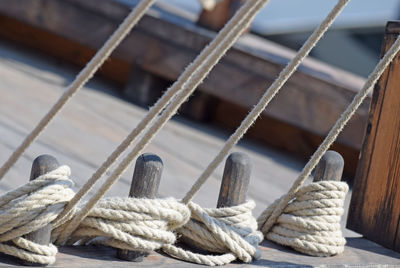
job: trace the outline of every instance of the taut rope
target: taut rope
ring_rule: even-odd
[[[143,0],[137,5],[120,25],[117,30],[113,33],[103,46],[100,48],[96,54],[81,71],[67,89],[36,126],[29,134],[3,165],[0,169],[0,181],[7,172],[29,146],[41,133],[51,121],[61,110],[71,97],[80,90],[101,66],[119,44],[136,24],[139,21],[154,2],[156,0]]]

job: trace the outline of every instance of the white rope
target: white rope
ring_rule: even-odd
[[[296,55],[281,72],[279,76],[267,90],[264,94],[261,99],[241,123],[240,125],[225,143],[217,155],[201,174],[192,187],[183,199],[185,203],[191,200],[195,194],[205,182],[210,175],[223,160],[235,145],[243,136],[269,103],[295,71],[304,59],[321,38],[328,29],[335,19],[340,13],[349,0],[339,0],[335,6],[324,20],[303,45]]]
[[[251,213],[255,206],[253,200],[240,205],[226,208],[204,209],[191,201],[188,205],[192,215],[190,221],[176,231],[183,236],[182,240],[190,243],[194,246],[214,253],[219,253],[222,255],[209,255],[196,253],[168,244],[163,246],[163,251],[170,255],[179,259],[200,264],[212,266],[219,265],[225,265],[237,259],[247,263],[261,256],[258,245],[263,239],[262,233],[257,230],[257,224],[255,219]]]
[[[57,169],[39,177],[36,179],[16,189],[6,193],[0,197],[0,252],[31,262],[42,264],[50,264],[55,262],[55,256],[57,252],[57,248],[51,244],[49,245],[41,245],[28,240],[22,237],[22,236],[40,229],[52,222],[63,209],[65,205],[72,197],[74,193],[70,188],[73,182],[67,178],[70,174],[70,169],[66,166],[62,166]]]
[[[232,18],[213,40],[210,44],[206,46],[196,58],[184,71],[174,83],[151,108],[146,115],[123,141],[110,155],[106,160],[96,171],[88,181],[81,188],[65,209],[59,216],[61,218],[70,212],[93,186],[118,158],[126,148],[128,148],[148,126],[163,110],[171,101],[178,92],[182,92],[177,99],[180,101],[177,108],[194,91],[196,87],[208,73],[211,69],[240,35],[241,31],[245,28],[243,25],[248,25],[257,9],[268,1],[264,0],[249,0]],[[149,131],[143,136],[151,139],[157,130],[152,129],[153,133]],[[173,115],[169,115],[157,121],[162,124],[168,120]],[[128,165],[133,161],[127,159],[124,165]],[[116,174],[117,179],[124,170],[123,169]],[[204,71],[204,66],[209,67],[208,71]],[[202,75],[195,76],[199,71]],[[148,143],[150,141],[145,139],[144,143]],[[133,153],[131,158],[138,154]],[[171,104],[170,107],[173,108],[175,106]],[[156,128],[161,128],[162,125]]]
[[[320,181],[301,187],[294,197],[286,207],[283,212],[278,218],[272,229],[266,234],[266,238],[279,244],[289,246],[298,251],[313,256],[330,256],[339,254],[343,252],[346,241],[342,234],[341,229],[340,221],[344,211],[343,207],[346,195],[348,191],[348,186],[345,182],[327,181]],[[258,219],[257,219],[260,229],[276,208],[279,203],[280,199],[278,199],[262,213]]]
[[[156,0],[142,0],[131,12],[119,26],[117,30],[111,35],[104,45],[100,48],[96,54],[81,71],[67,89],[57,101],[18,147],[3,165],[0,169],[0,181],[7,172],[29,146],[44,130],[51,121],[61,110],[72,96],[81,89],[100,67],[113,51],[142,17],[154,2]]]
[[[379,62],[368,78],[362,89],[355,95],[352,101],[336,122],[318,148],[311,157],[309,161],[305,166],[300,174],[286,195],[282,197],[274,210],[268,218],[265,223],[262,224],[261,231],[266,235],[279,217],[289,202],[293,199],[300,187],[310,175],[312,171],[343,129],[347,123],[354,114],[363,101],[368,95],[368,93],[378,80],[396,55],[400,50],[400,38],[399,36],[389,50]]]
[[[132,250],[149,251],[158,249],[167,244],[171,244],[175,243],[176,237],[172,231],[182,226],[189,220],[190,212],[188,208],[183,204],[172,198],[164,199],[112,198],[103,199],[92,209],[87,217],[82,221],[77,229],[68,239],[67,244],[72,244],[77,243],[81,245],[93,244],[93,243],[106,245],[121,249]],[[63,232],[65,226],[61,226],[52,232],[52,237],[53,242]]]
[[[82,209],[69,224],[62,235],[58,239],[58,243],[63,244],[67,238],[78,226],[81,221],[95,205],[98,201],[128,167],[141,151],[152,139],[164,125],[176,112],[179,107],[185,100],[205,78],[212,68],[224,54],[233,44],[241,34],[243,30],[245,30],[252,19],[268,0],[253,0],[246,3],[231,20],[238,23],[229,23],[226,27],[230,29],[226,36],[223,36],[222,42],[207,56],[206,61],[202,64],[197,72],[193,73],[193,77],[184,82],[182,90],[167,107],[156,121],[142,136],[142,138],[117,167],[98,190],[85,205]],[[88,190],[93,186],[89,185],[85,188]]]

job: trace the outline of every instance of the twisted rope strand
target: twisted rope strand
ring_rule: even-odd
[[[400,38],[399,36],[389,50],[379,62],[373,71],[369,76],[364,86],[354,97],[352,101],[336,122],[318,148],[311,157],[309,161],[305,166],[300,174],[289,190],[288,193],[281,198],[269,217],[266,220],[260,227],[263,233],[267,234],[287,205],[293,198],[299,190],[300,187],[310,175],[312,171],[343,129],[347,123],[367,96],[369,91],[376,83],[396,55],[400,50]]]
[[[186,203],[192,199],[194,195],[200,188],[211,174],[222,161],[233,147],[243,136],[269,103],[295,71],[304,59],[321,38],[348,2],[350,0],[339,0],[338,2],[332,10],[320,25],[306,41],[296,55],[281,72],[278,77],[263,95],[261,99],[241,123],[234,133],[228,139],[217,155],[202,173],[182,200]]]
[[[67,89],[24,140],[12,154],[0,169],[0,181],[7,172],[36,138],[41,134],[51,121],[61,110],[72,96],[81,89],[100,67],[113,51],[142,17],[154,2],[156,0],[142,0],[131,12],[110,37],[103,46],[81,71]]]

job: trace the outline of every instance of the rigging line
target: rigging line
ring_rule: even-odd
[[[7,160],[0,169],[0,181],[8,171],[30,145],[41,134],[51,121],[62,109],[71,97],[80,90],[101,66],[119,44],[143,16],[155,1],[156,0],[142,0],[130,13],[119,26],[116,30],[81,71],[67,89],[28,135]]]
[[[267,90],[264,94],[261,99],[241,123],[234,133],[228,139],[218,154],[206,168],[183,199],[183,203],[187,203],[192,199],[195,194],[205,182],[210,175],[222,161],[224,158],[234,146],[243,136],[269,103],[295,71],[304,59],[318,42],[323,35],[329,28],[336,18],[340,13],[349,0],[339,0],[338,2],[319,26],[307,40],[300,49],[296,55],[281,72],[279,76]]]

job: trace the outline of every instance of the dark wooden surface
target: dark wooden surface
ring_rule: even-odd
[[[304,62],[267,109],[248,135],[307,158],[319,142],[319,138],[325,135],[362,85],[363,79],[308,58]],[[34,1],[24,0],[0,1],[0,36],[20,42],[79,65],[83,66],[103,43],[129,11],[128,7],[110,0],[81,1],[77,0],[40,0]],[[185,67],[211,39],[216,34],[198,26],[193,22],[181,20],[181,24],[165,19],[164,12],[152,11],[144,18],[101,69],[100,73],[116,81],[125,83],[136,66],[145,71],[167,80],[175,80]],[[256,36],[249,34],[244,36],[216,67],[199,89],[221,101],[215,105],[215,123],[235,127],[242,118],[230,116],[225,104],[241,107],[246,111],[256,103],[265,90],[277,76],[287,61],[294,56],[294,52]],[[358,150],[361,146],[361,137],[367,117],[368,99],[357,112],[338,140],[338,144],[345,147],[335,147],[346,159],[346,169],[350,171],[355,169]],[[290,127],[284,127],[287,138],[283,139],[273,131],[262,131],[266,128],[278,129],[282,124]]]
[[[129,196],[137,198],[150,198],[152,199],[156,197],[160,183],[162,173],[163,165],[161,158],[154,154],[147,153],[139,156],[136,161],[135,168],[133,175]],[[149,255],[149,252],[123,250],[119,249],[117,252],[117,257],[127,261],[140,262]]]
[[[338,153],[334,151],[328,150],[322,158],[317,166],[316,166],[313,180],[314,182],[323,181],[341,181],[344,165],[344,161],[342,156]]]
[[[237,152],[230,154],[226,161],[222,180],[217,205],[217,207],[226,207],[238,205],[244,203],[246,200],[248,186],[250,182],[251,168],[251,163],[249,157],[243,153]]]
[[[362,234],[369,239],[387,247],[400,251],[400,157],[400,80],[400,60],[398,54],[388,67],[375,87],[371,104],[367,130],[365,134],[364,142],[360,157],[360,162],[357,170],[347,225],[347,227]],[[400,22],[392,22],[388,24],[382,51],[382,55],[390,48],[400,32]]]
[[[30,180],[34,180],[38,177],[58,168],[59,164],[56,158],[50,155],[41,155],[36,158],[33,162],[30,176]],[[50,241],[52,226],[53,225],[49,224],[48,225],[34,232],[27,234],[25,238],[36,243],[43,245],[49,245]],[[45,266],[43,265],[34,263],[22,260],[21,263],[28,266]]]

